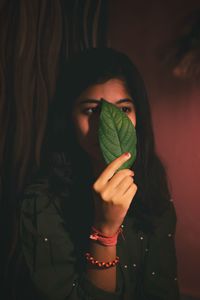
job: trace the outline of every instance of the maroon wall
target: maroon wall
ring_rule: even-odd
[[[128,0],[124,1],[120,0],[114,1],[111,0],[109,10],[109,34],[110,46],[127,53],[133,60],[141,71],[147,87],[152,111],[153,121],[157,150],[164,162],[166,166],[178,219],[176,237],[176,242],[178,262],[178,277],[181,293],[190,295],[196,297],[200,297],[200,200],[200,88],[197,83],[174,78],[167,64],[163,63],[161,54],[167,54],[167,46],[172,40],[178,36],[181,29],[182,18],[194,9],[200,8],[200,1],[189,0],[185,1],[180,0],[156,1],[139,0],[141,1]]]

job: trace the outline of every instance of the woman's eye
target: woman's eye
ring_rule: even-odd
[[[95,113],[98,113],[100,108],[100,106],[95,106],[97,107],[89,107],[84,109],[83,112],[83,113],[87,115],[91,115]],[[119,109],[120,109],[125,113],[127,114],[131,112],[132,111],[131,107],[119,107]]]
[[[131,108],[129,107],[121,107],[121,110],[125,113],[130,113],[131,112]]]
[[[92,113],[98,112],[99,108],[98,106],[95,107],[85,108],[83,111],[84,114],[89,115],[94,114]]]

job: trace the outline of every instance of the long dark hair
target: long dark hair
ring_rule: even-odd
[[[134,214],[138,225],[143,230],[150,230],[153,224],[152,220],[157,216],[163,213],[169,204],[170,196],[165,170],[155,150],[155,146],[150,109],[144,84],[140,74],[136,67],[126,55],[111,48],[93,48],[85,50],[77,55],[62,67],[58,82],[55,98],[49,112],[49,122],[47,127],[46,140],[44,144],[44,152],[46,157],[53,153],[68,153],[69,156],[75,153],[78,160],[77,168],[80,176],[81,169],[86,173],[88,169],[85,162],[87,161],[85,153],[80,149],[74,138],[73,127],[71,120],[71,113],[74,101],[85,89],[94,84],[105,82],[110,79],[115,78],[122,79],[135,104],[137,124],[136,126],[137,138],[137,157],[133,167],[135,174],[135,181],[138,186],[138,190],[130,208],[128,214]]]

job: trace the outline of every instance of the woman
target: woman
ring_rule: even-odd
[[[151,120],[144,84],[137,70],[127,56],[112,49],[87,49],[63,66],[59,77],[55,99],[50,109],[46,137],[43,150],[43,166],[33,182],[27,186],[21,204],[21,228],[20,233],[22,250],[34,290],[40,299],[67,299],[71,300],[86,299],[118,299],[122,300],[137,299],[179,299],[179,291],[177,281],[176,256],[174,241],[176,218],[175,210],[170,198],[165,171],[155,151]],[[121,165],[130,158],[130,153],[124,153],[106,166],[99,146],[98,135],[99,113],[101,109],[101,98],[112,103],[127,115],[136,129],[137,137],[137,157],[131,169],[117,170]]]

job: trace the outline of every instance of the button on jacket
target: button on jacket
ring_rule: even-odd
[[[92,220],[91,216],[86,214],[89,210],[85,200],[85,196],[82,192],[64,197],[65,210],[63,207],[63,199],[59,196],[51,193],[51,188],[47,179],[42,179],[26,188],[20,209],[20,232],[21,246],[24,259],[29,271],[30,281],[38,299],[59,300],[69,299],[70,300],[108,300],[180,300],[177,276],[177,264],[174,238],[176,222],[176,216],[173,203],[169,201],[169,206],[162,215],[155,219],[155,231],[147,233],[137,229],[134,225],[134,216],[127,215],[122,225],[123,234],[118,237],[117,254],[121,259],[117,267],[117,285],[116,292],[110,293],[100,289],[91,283],[87,278],[85,271],[85,263],[84,254],[87,250],[89,233]]]

